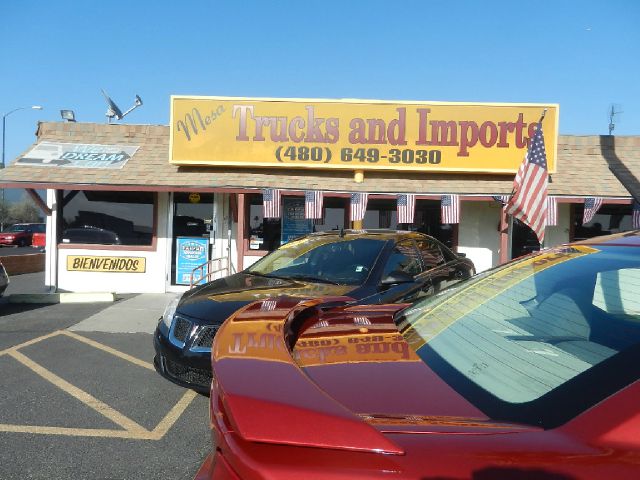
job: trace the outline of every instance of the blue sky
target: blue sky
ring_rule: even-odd
[[[125,118],[124,123],[168,124],[170,94],[313,98],[351,98],[395,100],[560,103],[560,134],[608,134],[608,108],[614,103],[624,112],[617,117],[615,134],[640,135],[640,2],[632,0],[510,2],[506,1],[315,1],[243,2],[221,1],[22,1],[0,1],[0,113],[35,104],[43,105],[44,111],[22,110],[7,116],[6,156],[8,163],[33,142],[37,120],[59,121],[61,109],[74,109],[78,121],[105,123],[106,106],[99,89],[104,88],[123,111],[131,106],[137,93],[145,104]]]

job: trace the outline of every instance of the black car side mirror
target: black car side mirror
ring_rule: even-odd
[[[414,282],[414,277],[403,271],[397,270],[389,273],[386,277],[381,280],[380,285],[383,286],[390,286],[403,283],[409,283]]]

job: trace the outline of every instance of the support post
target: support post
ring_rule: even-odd
[[[509,243],[508,220],[508,216],[503,207],[500,211],[500,222],[499,226],[500,240],[500,256],[499,260],[500,264],[506,263],[509,259],[509,254],[508,249]]]

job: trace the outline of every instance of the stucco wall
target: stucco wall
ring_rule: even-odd
[[[97,249],[66,248],[58,250],[57,266],[58,270],[58,291],[84,292],[145,293],[156,293],[165,292],[165,285],[167,262],[167,253],[169,246],[167,235],[167,219],[168,195],[158,195],[158,222],[156,248],[152,251]],[[67,258],[71,255],[102,256],[109,257],[145,257],[146,268],[144,273],[136,273],[69,271],[67,267]]]
[[[550,247],[569,242],[570,209],[570,204],[558,204],[558,226],[547,226],[545,232],[545,247]]]
[[[495,202],[468,202],[461,202],[461,221],[459,227],[458,251],[465,254],[474,262],[477,272],[486,270],[499,263],[500,253],[500,236],[498,231],[500,218],[500,205]]]

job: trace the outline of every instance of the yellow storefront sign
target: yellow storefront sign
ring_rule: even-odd
[[[146,270],[146,259],[143,257],[120,257],[98,256],[70,256],[67,257],[67,271],[98,272],[136,273],[144,273]]]
[[[528,142],[543,111],[548,109],[543,123],[549,172],[555,173],[559,108],[557,104],[517,104],[418,102],[397,102],[360,100],[251,99],[247,98],[171,96],[170,163],[184,165],[369,170],[399,170],[403,171],[516,173],[526,151]]]

